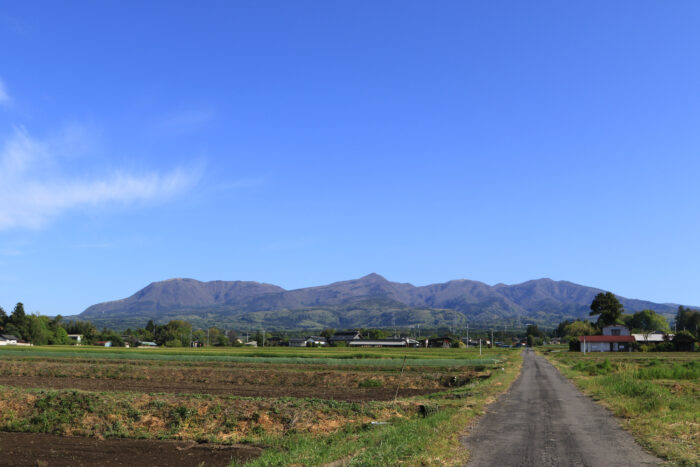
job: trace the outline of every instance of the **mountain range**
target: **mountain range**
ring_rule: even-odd
[[[533,280],[514,285],[498,284],[492,286],[473,280],[457,280],[423,286],[392,282],[377,274],[373,273],[358,279],[338,282],[327,285],[290,290],[271,284],[241,281],[220,281],[202,282],[192,279],[172,279],[152,283],[128,298],[96,304],[70,319],[90,320],[97,325],[120,329],[145,325],[149,318],[160,323],[175,319],[184,319],[199,327],[211,325],[250,329],[305,329],[409,326],[438,327],[488,326],[497,324],[520,325],[527,323],[552,326],[565,319],[588,317],[590,302],[602,290],[569,282],[546,279]],[[669,318],[676,312],[678,305],[656,303],[617,296],[627,313],[651,308]]]

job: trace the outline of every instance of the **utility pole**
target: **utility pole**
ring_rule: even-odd
[[[469,336],[469,325],[468,322],[466,326],[467,334],[467,350],[469,347],[469,341],[470,343]]]
[[[207,328],[207,345],[209,348],[210,344],[210,328]]]
[[[491,333],[491,347],[493,348],[495,344],[494,341],[494,332],[492,328]]]
[[[483,339],[479,338],[479,351],[481,357],[482,354],[482,340]]]

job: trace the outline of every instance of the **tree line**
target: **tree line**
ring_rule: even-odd
[[[600,334],[604,326],[615,324],[625,325],[633,333],[647,334],[658,331],[665,333],[671,332],[668,320],[654,311],[648,309],[629,314],[624,314],[624,307],[612,293],[606,292],[597,295],[592,302],[590,308],[590,316],[597,316],[597,321],[593,322],[586,320],[567,320],[560,322],[555,333],[559,336],[572,338],[571,341],[580,336]],[[690,309],[680,305],[674,320],[674,334],[678,339],[688,342],[697,342],[700,337],[700,311]]]

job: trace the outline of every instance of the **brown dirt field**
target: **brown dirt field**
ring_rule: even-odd
[[[267,364],[253,366],[240,364],[226,365],[207,363],[190,366],[172,363],[148,362],[75,361],[71,360],[43,361],[13,360],[0,360],[0,377],[10,377],[14,376],[56,378],[73,378],[151,381],[157,383],[165,381],[189,384],[201,383],[210,385],[247,387],[251,385],[291,387],[291,386],[340,388],[357,387],[368,379],[378,380],[383,387],[396,387],[399,381],[399,372],[393,369],[388,371],[379,369],[360,370],[347,368],[337,369],[322,367],[298,366],[271,366]],[[401,379],[401,387],[416,389],[435,389],[444,387],[444,380],[453,376],[460,378],[473,376],[475,372],[471,369],[447,372],[443,371],[422,369],[418,372],[410,371],[410,367]]]
[[[285,386],[250,385],[239,385],[215,383],[202,383],[183,381],[130,380],[114,379],[96,379],[61,377],[14,376],[0,376],[0,385],[27,388],[72,389],[91,391],[116,391],[150,393],[162,393],[203,394],[254,397],[267,397],[271,398],[288,397],[328,399],[351,402],[394,399],[396,387],[363,388],[349,387]],[[432,393],[447,389],[443,388],[419,389],[407,388],[399,390],[399,397],[407,397]]]
[[[234,458],[241,463],[258,457],[262,451],[260,447],[245,445],[220,446],[181,441],[166,441],[123,439],[115,439],[99,440],[94,438],[74,437],[65,437],[45,434],[0,432],[0,464],[8,466],[75,467],[100,465],[107,466],[199,466],[227,466]]]

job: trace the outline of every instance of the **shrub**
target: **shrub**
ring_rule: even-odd
[[[361,381],[358,386],[361,388],[369,388],[382,387],[383,385],[381,381],[374,379],[366,379],[368,380]]]

